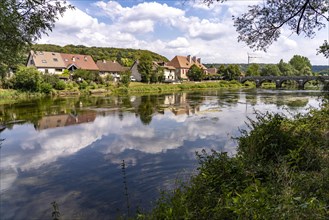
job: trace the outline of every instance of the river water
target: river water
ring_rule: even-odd
[[[231,138],[239,136],[239,129],[246,128],[247,117],[253,118],[256,112],[279,112],[291,116],[300,112],[305,112],[310,108],[318,108],[321,101],[319,92],[311,91],[257,90],[241,91],[210,90],[194,92],[122,97],[115,96],[105,97],[79,97],[29,100],[13,104],[0,105],[0,139],[4,139],[1,144],[0,155],[1,184],[0,211],[0,219],[52,219],[53,208],[51,202],[56,202],[62,219],[114,219],[120,216],[132,216],[137,210],[146,211],[150,209],[163,190],[170,190],[177,186],[179,182],[188,180],[189,176],[196,172],[197,163],[195,152],[203,149],[229,152],[230,156],[236,153],[236,142]]]

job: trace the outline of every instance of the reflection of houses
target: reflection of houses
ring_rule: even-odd
[[[177,94],[167,95],[165,96],[164,100],[164,104],[168,106],[168,109],[176,115],[189,115],[194,114],[200,111],[199,105],[198,105],[194,107],[190,105],[189,104],[187,101],[187,93],[181,93],[179,94],[175,93]]]
[[[189,56],[175,56],[171,61],[167,63],[168,66],[172,66],[176,69],[176,73],[177,77],[183,79],[188,79],[187,74],[189,70],[192,65],[195,65],[200,68],[206,73],[207,68],[201,63],[201,58],[196,58],[195,56],[191,57],[191,55],[187,55]]]
[[[121,74],[122,73],[128,69],[126,68],[121,66],[119,62],[113,61],[100,60],[96,63],[99,69],[99,72],[101,76],[111,75],[114,79],[119,79]]]
[[[43,73],[60,74],[66,69],[73,71],[77,69],[80,69],[94,71],[98,71],[99,69],[94,61],[90,55],[72,54],[58,53],[54,52],[38,51],[35,52],[31,50],[28,59],[27,66],[35,66],[39,71]]]
[[[54,115],[46,116],[40,119],[38,122],[37,127],[36,125],[37,130],[41,130],[51,128],[61,127],[79,124],[85,123],[92,122],[96,119],[96,112],[90,111],[88,112],[84,112],[75,116],[71,114]]]

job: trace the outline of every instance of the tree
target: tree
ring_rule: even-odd
[[[312,66],[308,58],[303,56],[297,55],[295,55],[290,59],[289,64],[299,72],[304,68],[307,67],[309,67],[311,70]],[[298,74],[301,75],[301,73]]]
[[[201,81],[203,78],[203,74],[204,76],[202,69],[201,69],[197,66],[194,64],[193,64],[188,71],[187,75],[189,79],[189,80],[194,81]]]
[[[12,80],[13,84],[13,88],[19,90],[24,91],[35,92],[40,91],[40,86],[42,82],[42,80],[40,72],[34,67],[25,67],[21,66],[23,67],[19,67],[18,71],[17,71]]]
[[[0,70],[4,71],[8,71],[8,68],[12,68],[22,57],[22,51],[36,40],[41,38],[42,34],[47,34],[48,31],[52,31],[52,29],[58,16],[63,14],[68,8],[72,9],[72,5],[67,5],[65,1],[57,0],[30,0],[26,1],[20,0],[0,0]]]
[[[157,66],[152,72],[152,73],[150,81],[153,83],[162,82],[164,79],[164,68],[161,66]]]
[[[151,79],[153,65],[152,58],[149,54],[144,53],[141,57],[140,56],[139,62],[137,66],[138,71],[141,75],[142,82],[150,83],[150,77]]]
[[[277,65],[273,64],[270,64],[266,65],[262,68],[261,73],[262,76],[280,76],[281,74],[280,70]]]
[[[127,87],[129,86],[131,79],[130,81],[131,71],[129,70],[124,71],[121,75],[120,80],[120,82],[121,84]]]
[[[326,58],[329,58],[329,45],[327,40],[325,40],[322,46],[321,45],[317,51],[318,51],[317,55],[318,54],[322,53]]]
[[[299,34],[297,35],[303,34],[307,37],[312,38],[315,34],[315,30],[319,30],[326,27],[327,23],[329,20],[328,12],[329,8],[329,4],[328,0],[283,0],[279,1],[275,0],[265,0],[267,1],[262,1],[258,4],[250,6],[248,12],[245,13],[238,17],[233,16],[234,24],[238,33],[239,33],[238,40],[245,42],[248,46],[257,50],[266,50],[270,45],[280,37],[281,29],[285,24],[292,32]],[[323,50],[319,51],[325,55],[329,53],[328,48],[329,50],[328,44],[324,44]],[[205,3],[210,4],[214,2],[214,0],[204,0]],[[223,2],[226,0],[218,0],[217,1]]]
[[[290,64],[285,62],[281,59],[279,63],[277,65],[280,71],[282,76],[291,76],[296,75],[296,71],[297,72]]]
[[[258,64],[254,63],[253,63],[249,65],[246,72],[246,76],[260,76],[260,68]]]
[[[234,64],[229,64],[224,72],[222,76],[223,76],[223,79],[228,80],[237,80],[241,74],[240,67],[236,64],[232,65]]]

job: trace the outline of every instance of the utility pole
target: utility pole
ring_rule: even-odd
[[[247,53],[248,57],[248,66],[250,64],[250,60],[254,58],[262,58],[259,56],[254,55],[256,54],[251,54]]]

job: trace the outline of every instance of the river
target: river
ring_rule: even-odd
[[[256,112],[279,112],[289,116],[305,112],[310,108],[318,108],[321,102],[320,93],[315,91],[261,90],[234,91],[219,90],[136,96],[82,97],[51,98],[30,100],[12,104],[0,105],[0,125],[6,125],[0,131],[1,146],[0,151],[1,190],[0,205],[0,219],[52,219],[53,208],[51,203],[56,201],[62,219],[114,219],[119,216],[133,215],[137,210],[146,211],[150,209],[163,190],[171,190],[182,181],[187,181],[192,174],[196,172],[197,163],[195,152],[205,149],[228,152],[232,157],[236,152],[236,141],[232,138],[240,135],[239,129],[246,128],[247,117],[254,118]]]

